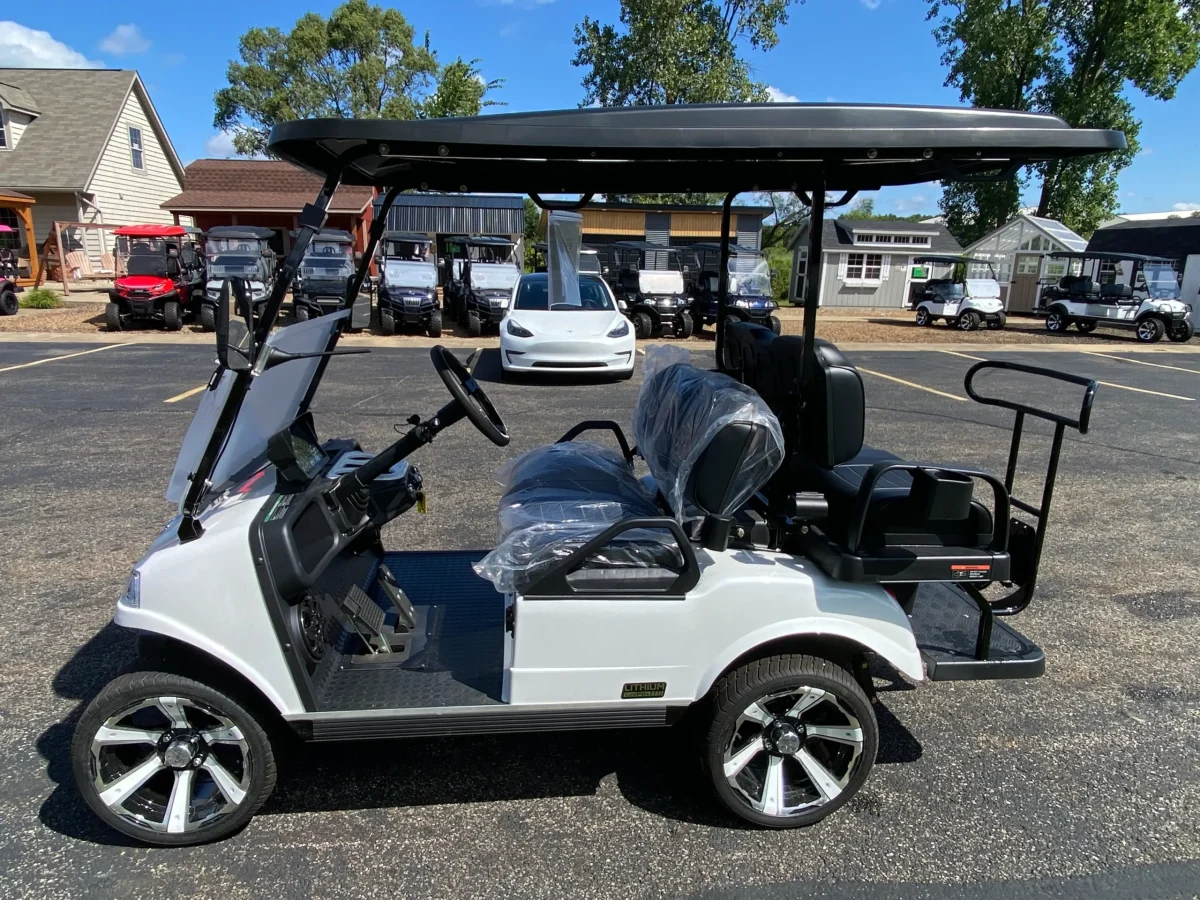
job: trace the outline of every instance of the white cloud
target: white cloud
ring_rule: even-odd
[[[12,21],[0,21],[0,67],[53,68],[102,68],[106,65],[101,61],[89,60],[81,53],[52,37],[48,32],[32,29]]]
[[[794,103],[799,102],[798,98],[779,89],[769,84],[766,89],[771,103]]]
[[[1184,212],[1200,210],[1200,203],[1186,202],[1181,202],[1173,204],[1172,209],[1173,211]]]
[[[205,156],[211,158],[231,158],[237,156],[233,141],[233,135],[226,131],[221,131],[208,138],[205,144]]]
[[[107,53],[118,55],[140,54],[148,50],[153,43],[143,35],[136,24],[123,24],[118,26],[100,42],[99,49]]]
[[[867,9],[871,11],[877,10],[882,4],[882,0],[861,0],[862,5]]]

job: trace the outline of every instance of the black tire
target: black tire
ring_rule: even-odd
[[[123,327],[119,305],[110,301],[105,308],[105,323],[108,331],[121,331]]]
[[[483,327],[482,321],[479,314],[473,310],[468,312],[466,328],[469,337],[476,338],[481,336]]]
[[[772,315],[767,318],[767,325],[775,335],[780,335],[782,330],[782,325],[781,320],[776,316]]]
[[[679,312],[676,318],[675,337],[681,339],[686,339],[692,336],[693,332],[693,321],[691,315],[686,312]]]
[[[1005,328],[1006,324],[1006,315],[1002,312],[993,318],[989,318],[986,322],[986,325],[989,330],[999,330]]]
[[[1046,328],[1049,332],[1057,334],[1066,332],[1071,323],[1071,319],[1066,313],[1061,310],[1051,309],[1048,314],[1046,320]]]
[[[1086,320],[1076,320],[1075,325],[1076,329],[1081,333],[1087,334],[1092,332],[1096,329],[1097,325],[1096,321]]]
[[[704,743],[705,767],[721,802],[736,816],[765,828],[791,828],[814,824],[847,803],[868,778],[878,750],[878,726],[870,700],[850,672],[829,660],[813,656],[789,654],[756,659],[724,675],[712,690],[712,718]],[[771,772],[779,772],[780,814],[770,814],[753,808],[752,803],[768,804],[767,780]],[[816,691],[824,692],[811,705],[793,717],[787,711],[793,698],[813,697]],[[782,809],[788,798],[789,777],[792,799],[803,800],[811,795],[810,807],[798,802],[789,813]],[[838,730],[842,739],[813,734],[807,730],[819,727]],[[735,765],[740,757],[741,767],[728,777],[726,765]],[[727,761],[725,751],[738,748]]]
[[[1195,330],[1194,324],[1186,320],[1182,322],[1174,324],[1167,332],[1168,339],[1173,342],[1187,342],[1194,336]]]
[[[635,332],[636,339],[646,339],[652,336],[653,328],[653,321],[649,314],[642,312],[638,312],[632,316]]]
[[[1144,319],[1138,323],[1135,332],[1136,337],[1139,342],[1148,343],[1154,343],[1160,341],[1164,335],[1166,330],[1165,326],[1162,320],[1152,316]]]
[[[166,301],[163,306],[164,325],[168,331],[180,331],[183,326],[182,310],[180,304],[176,301]]]
[[[296,322],[303,322],[309,320],[311,314],[309,308],[306,306],[298,304],[294,304],[293,318],[294,318]]]
[[[973,331],[978,329],[981,319],[977,312],[969,310],[958,316],[954,323],[954,327],[958,330],[967,331]]]
[[[5,290],[0,293],[0,316],[9,316],[16,315],[19,308],[19,302],[16,293],[11,290]]]
[[[216,311],[214,306],[206,302],[200,304],[198,320],[202,331],[207,332],[211,332],[215,331],[216,319]]]
[[[75,729],[71,747],[72,768],[78,788],[86,804],[103,822],[122,834],[150,845],[182,846],[219,840],[241,829],[268,798],[276,782],[276,764],[268,734],[243,701],[189,678],[165,672],[145,671],[119,676],[108,684],[86,708]],[[159,829],[169,821],[170,800],[186,771],[191,788],[200,780],[211,794],[204,809],[213,816],[212,821],[192,831],[174,832]],[[144,716],[162,723],[157,727],[144,721],[124,726],[144,729],[148,735],[164,733],[157,743],[130,743],[95,747],[95,739],[105,723],[127,721],[133,716]],[[105,802],[100,788],[105,785],[110,793],[119,779],[157,757],[161,768],[119,802]],[[226,727],[221,720],[226,720],[241,733],[234,738],[208,743],[201,736]],[[171,706],[189,728],[181,728],[152,700],[176,700]],[[192,758],[174,768],[165,764],[172,747],[179,753],[193,752]],[[222,807],[212,811],[211,802],[218,795],[224,799]],[[134,814],[159,826],[135,822]],[[228,777],[228,788],[222,788],[220,779]],[[105,770],[111,768],[111,778],[105,778]],[[184,814],[193,813],[190,804]],[[128,806],[137,803],[136,812]]]
[[[923,327],[933,325],[935,321],[930,315],[928,309],[924,307],[918,307],[916,313],[916,325]]]
[[[427,330],[430,337],[437,338],[441,336],[443,327],[442,314],[440,310],[435,309],[430,314]]]
[[[388,336],[394,335],[396,331],[396,322],[394,314],[390,309],[380,309],[379,314],[380,330],[383,335]]]

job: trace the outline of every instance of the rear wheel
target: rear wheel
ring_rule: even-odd
[[[294,304],[294,319],[298,322],[303,322],[309,320],[310,316],[310,311],[308,307],[300,304]]]
[[[1152,343],[1161,340],[1165,332],[1165,328],[1164,324],[1160,319],[1152,317],[1147,317],[1137,324],[1136,335],[1139,342]]]
[[[916,324],[923,327],[934,324],[934,320],[930,315],[928,309],[924,307],[918,307],[916,314]]]
[[[105,323],[108,331],[121,331],[123,326],[121,318],[120,309],[118,304],[110,302],[105,306]]]
[[[1191,339],[1195,332],[1194,324],[1188,321],[1185,321],[1174,324],[1167,332],[1167,336],[1170,341],[1175,342],[1185,342]]]
[[[1077,320],[1074,325],[1078,331],[1085,334],[1093,332],[1096,327],[1096,322],[1088,320]]]
[[[780,319],[776,316],[773,315],[768,317],[767,324],[773,333],[777,335],[781,334],[782,327]]]
[[[5,290],[0,293],[0,316],[8,316],[15,315],[19,308],[19,303],[15,292],[11,290]]]
[[[435,309],[430,314],[428,326],[427,330],[430,337],[436,338],[441,336],[443,326],[441,310]]]
[[[271,744],[264,729],[239,700],[191,679],[163,672],[139,672],[114,678],[88,706],[75,729],[71,750],[71,761],[76,783],[86,803],[99,818],[120,833],[148,844],[179,846],[222,839],[245,825],[271,793],[277,776]]]
[[[969,310],[960,315],[956,321],[955,326],[958,330],[967,331],[972,331],[978,328],[981,320],[979,314],[973,311]]]
[[[675,337],[682,339],[687,339],[693,334],[693,321],[691,315],[686,312],[681,312],[677,315],[675,331]]]
[[[651,337],[653,329],[653,321],[648,313],[640,312],[634,314],[632,318],[635,331],[635,336],[639,339],[646,339]]]
[[[1052,333],[1062,333],[1066,331],[1070,324],[1070,319],[1064,312],[1052,310],[1047,316],[1046,321],[1046,330]]]
[[[720,800],[734,815],[765,828],[789,828],[813,824],[845,804],[865,782],[875,761],[878,744],[878,728],[871,703],[850,672],[827,659],[799,655],[780,655],[755,660],[725,675],[713,689],[713,717],[705,742],[706,766]]]
[[[396,330],[396,322],[394,314],[390,309],[381,309],[379,314],[380,320],[380,330],[383,335],[388,336],[394,335]]]
[[[473,310],[468,312],[466,325],[468,336],[474,338],[480,337],[482,333],[482,322],[480,316],[476,311]]]
[[[201,303],[199,310],[199,321],[202,331],[209,332],[215,331],[216,317],[216,312],[214,307],[208,303]]]

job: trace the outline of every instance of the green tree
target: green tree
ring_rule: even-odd
[[[279,122],[311,117],[395,118],[400,119],[478,114],[482,107],[497,105],[486,95],[500,86],[500,80],[482,82],[476,60],[440,64],[426,34],[422,43],[414,43],[414,29],[398,10],[372,5],[366,0],[347,0],[326,18],[311,12],[301,17],[287,34],[277,28],[251,28],[239,40],[239,59],[227,65],[228,86],[215,92],[214,127],[232,134],[236,150],[244,155],[264,153],[270,129]]]
[[[1154,99],[1169,100],[1200,58],[1200,5],[1193,0],[929,0],[929,18],[939,20],[933,33],[943,49],[943,62],[948,68],[947,85],[959,88],[962,99],[974,105],[1053,113],[1076,127],[1116,128],[1125,132],[1130,146],[1125,152],[1037,166],[1022,176],[1041,179],[1037,214],[1058,219],[1085,235],[1117,209],[1117,177],[1135,156],[1140,125],[1125,94],[1129,86]],[[1014,215],[1020,202],[1020,185],[950,185],[941,203],[948,223],[961,241],[982,234]]]

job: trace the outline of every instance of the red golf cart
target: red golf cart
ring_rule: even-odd
[[[149,320],[163,323],[168,330],[181,330],[185,313],[194,312],[204,293],[203,259],[197,254],[186,228],[174,225],[138,225],[120,227],[114,231],[117,241],[115,251],[118,275],[105,312],[106,325],[110,331],[119,331],[135,320]]]

